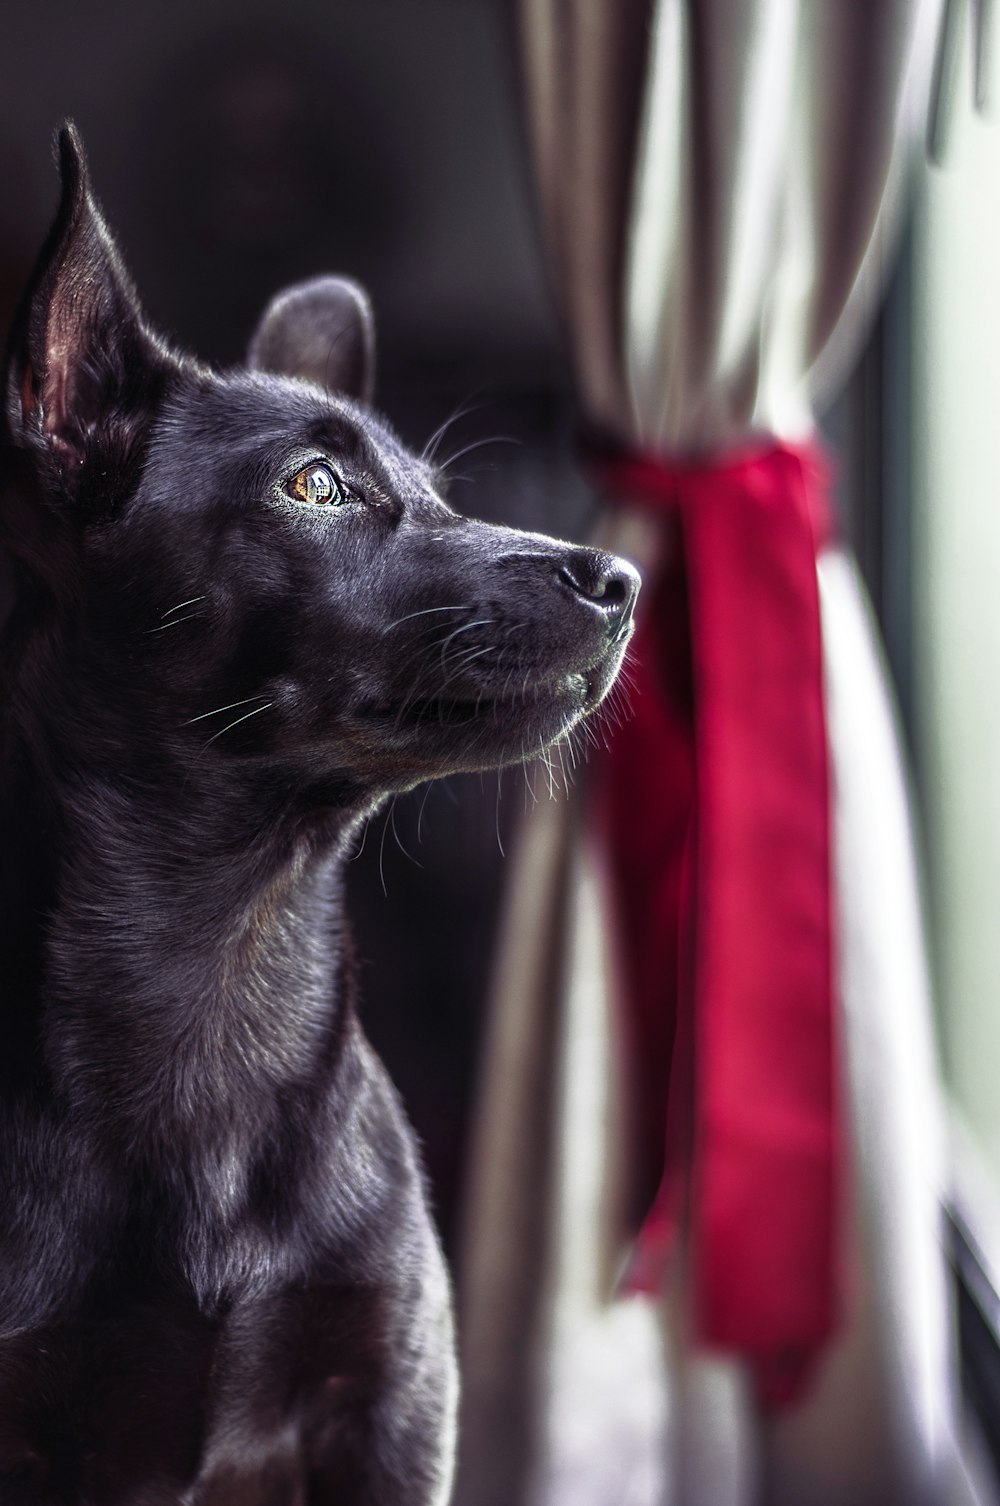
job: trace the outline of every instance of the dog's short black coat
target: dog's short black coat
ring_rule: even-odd
[[[449,1496],[456,1396],[449,1290],[409,1132],[391,1085],[357,1025],[339,865],[359,825],[387,795],[448,771],[496,766],[539,750],[602,701],[622,660],[638,581],[630,566],[598,552],[459,518],[437,495],[434,472],[355,399],[371,389],[371,325],[363,294],[335,278],[301,286],[273,302],[252,342],[250,368],[220,375],[172,352],[148,327],[89,191],[81,146],[71,126],[61,133],[62,204],[15,327],[6,373],[0,538],[17,586],[0,647],[0,1501],[5,1506],[277,1506],[281,1503],[440,1506]]]

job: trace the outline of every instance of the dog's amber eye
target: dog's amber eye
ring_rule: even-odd
[[[334,472],[326,465],[317,463],[306,467],[286,484],[287,493],[296,500],[308,503],[337,505],[347,500],[347,491]]]

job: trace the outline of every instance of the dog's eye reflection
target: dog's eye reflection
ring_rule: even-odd
[[[323,464],[312,464],[301,471],[287,484],[286,489],[289,495],[296,500],[308,503],[337,505],[347,500],[347,492],[340,480],[330,468]]]

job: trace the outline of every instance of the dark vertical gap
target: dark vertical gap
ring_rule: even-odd
[[[949,1209],[945,1228],[947,1249],[956,1280],[955,1320],[957,1328],[963,1396],[981,1430],[996,1480],[1000,1482],[1000,1301],[994,1280],[961,1207],[952,1205]]]
[[[913,409],[911,308],[912,304],[912,237],[907,227],[879,315],[851,377],[821,424],[838,460],[838,499],[845,536],[855,553],[879,626],[893,682],[909,758],[914,755],[913,567],[912,468],[910,439]]]
[[[879,614],[911,758],[916,761],[917,747],[914,718],[915,674],[913,644],[914,618],[913,583],[913,488],[911,436],[914,419],[912,310],[913,306],[913,224],[907,225],[877,331],[879,358],[879,528],[881,543],[881,600]]]

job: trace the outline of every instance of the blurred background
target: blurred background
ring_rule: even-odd
[[[239,361],[260,310],[279,285],[328,269],[351,273],[370,289],[378,318],[378,406],[418,449],[446,421],[452,503],[470,514],[584,539],[597,504],[573,459],[577,417],[533,205],[509,7],[503,0],[177,0],[168,7],[49,0],[45,6],[7,5],[0,26],[0,319],[5,326],[56,205],[52,131],[69,114],[82,129],[97,191],[152,321],[177,341],[220,365]],[[963,45],[955,52],[956,87],[938,164],[915,152],[907,210],[877,272],[889,291],[839,399],[821,422],[838,459],[837,499],[882,629],[915,780],[938,1011],[936,1023],[956,1143],[949,1206],[966,1384],[995,1449],[1000,1441],[1000,1007],[1000,506],[1000,128],[972,108],[971,54]],[[517,775],[453,778],[401,800],[373,824],[350,870],[351,906],[363,964],[364,1022],[400,1087],[425,1148],[437,1217],[453,1257],[506,843],[525,809],[549,792]]]

